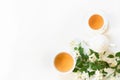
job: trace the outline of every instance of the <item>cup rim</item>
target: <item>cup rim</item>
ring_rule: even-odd
[[[62,52],[58,52],[54,57],[53,61],[53,65],[57,73],[62,74],[66,74],[70,73],[74,70],[76,62],[75,57],[74,55],[67,51],[60,51]],[[65,53],[70,55],[72,57],[74,64],[73,62],[73,67],[69,70],[65,72],[60,71],[56,68],[54,63],[55,59],[58,54],[62,54],[60,53]]]
[[[87,23],[89,27],[90,30],[94,32],[102,34],[103,33],[107,30],[108,26],[108,20],[106,14],[101,10],[95,10],[90,12],[89,11],[88,20],[87,18]],[[96,14],[101,16],[103,18],[104,22],[103,26],[100,28],[96,30],[91,28],[89,24],[89,20],[91,16],[96,15]]]

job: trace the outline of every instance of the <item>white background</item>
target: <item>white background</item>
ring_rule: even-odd
[[[120,31],[120,0],[0,0],[0,80],[59,80],[59,76],[56,72],[52,66],[52,60],[55,55],[56,54],[60,51],[63,51],[68,49],[69,42],[72,40],[77,39],[88,39],[92,33],[88,30],[87,25],[85,21],[86,16],[89,12],[90,11],[96,9],[100,9],[104,11],[108,15],[109,23],[109,29],[106,34],[112,43],[118,44],[117,45],[116,50],[120,50],[120,37],[119,39]]]

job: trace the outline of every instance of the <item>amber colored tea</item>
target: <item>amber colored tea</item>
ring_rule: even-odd
[[[92,29],[96,30],[100,29],[103,25],[104,24],[104,20],[103,20],[102,16],[98,15],[99,14],[96,14],[92,15],[89,19],[89,25]]]
[[[73,57],[69,54],[65,52],[62,52],[60,53],[55,57],[54,64],[57,70],[59,70],[61,72],[66,72],[72,69],[74,64],[74,62]]]

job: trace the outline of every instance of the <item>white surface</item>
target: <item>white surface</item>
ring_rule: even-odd
[[[109,29],[107,33],[106,34],[111,41],[113,43],[117,44],[116,50],[120,50],[120,40],[119,36],[120,32],[120,0],[0,0],[0,80],[60,80],[58,75],[52,66],[52,60],[56,53],[63,50],[68,50],[68,46],[70,41],[74,39],[89,39],[93,34],[88,30],[87,25],[85,21],[87,13],[92,10],[95,9],[101,9],[105,11],[109,18]],[[72,78],[68,79],[71,80]]]

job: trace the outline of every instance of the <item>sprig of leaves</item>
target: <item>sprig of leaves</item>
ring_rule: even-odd
[[[87,70],[89,67],[89,63],[88,62],[89,56],[88,55],[84,53],[84,48],[82,48],[81,44],[79,47],[75,47],[74,50],[78,50],[80,56],[78,57],[76,61],[76,65],[74,66],[76,66],[73,71],[74,72],[80,71],[81,72],[85,72],[83,71],[87,72],[89,70]],[[79,69],[78,70],[78,68],[79,68]]]
[[[120,60],[117,60],[116,58],[117,65],[115,67],[111,67],[113,70],[114,68],[114,76],[116,76],[116,73],[120,73]],[[120,52],[117,52],[115,55],[115,57],[120,59]]]
[[[81,43],[79,46],[74,48],[75,51],[79,52],[79,55],[76,60],[76,64],[74,69],[73,72],[81,72],[81,73],[85,72],[89,74],[89,77],[93,76],[98,69],[101,73],[102,73],[104,77],[108,74],[104,69],[109,68],[113,69],[114,71],[114,75],[115,77],[116,73],[120,73],[120,67],[119,69],[120,64],[120,60],[115,60],[117,61],[117,65],[114,67],[110,67],[110,64],[106,61],[101,60],[99,56],[100,56],[99,53],[94,51],[95,50],[89,49],[90,53],[89,55],[85,53],[84,49],[81,45]],[[120,52],[117,52],[115,55],[111,54],[107,56],[107,57],[111,59],[112,58],[120,58]],[[92,63],[89,59],[90,54],[91,55],[94,54],[97,59],[93,62]],[[88,70],[92,69],[91,70],[91,71]]]

